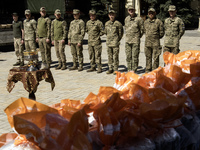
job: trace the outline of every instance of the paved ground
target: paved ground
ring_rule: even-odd
[[[105,44],[106,37],[104,36],[102,37],[103,45],[102,59],[103,69],[103,73],[97,74],[96,72],[88,73],[86,71],[89,67],[89,59],[86,42],[87,36],[86,34],[83,54],[84,52],[84,71],[80,72],[76,71],[69,71],[69,69],[63,71],[53,69],[57,64],[57,59],[55,55],[54,47],[52,47],[52,56],[53,62],[51,70],[55,81],[56,85],[52,92],[50,84],[44,81],[41,81],[36,94],[37,101],[45,104],[49,105],[60,102],[63,99],[67,99],[84,100],[90,92],[97,94],[100,86],[113,86],[115,79],[115,75],[106,75],[106,71],[108,68],[107,63],[107,59],[106,42]],[[9,123],[8,125],[7,117],[3,110],[11,103],[21,97],[28,97],[28,93],[25,91],[21,82],[17,83],[11,93],[6,90],[8,71],[13,67],[12,64],[15,64],[16,58],[14,51],[6,52],[6,50],[1,50],[0,53],[0,134],[8,132],[12,132]],[[185,33],[181,40],[181,45],[180,47],[181,51],[192,50],[200,50],[200,32],[196,30],[190,30]],[[125,43],[124,36],[120,46],[120,58],[119,56],[120,63],[119,70],[122,72],[126,71],[126,67]],[[144,35],[141,41],[141,50],[139,58],[139,67],[138,74],[143,75],[145,67],[144,44]],[[72,57],[70,53],[70,47],[66,45],[65,49],[67,60],[67,65],[70,67],[72,64]],[[163,66],[163,60],[161,54],[160,61],[160,65]],[[160,42],[163,43],[163,38]]]

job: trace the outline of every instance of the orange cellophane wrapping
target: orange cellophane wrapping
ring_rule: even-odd
[[[12,103],[4,110],[7,115],[8,119],[9,122],[12,128],[13,128],[14,124],[13,126],[13,115],[21,114],[29,112],[35,112],[44,111],[48,111],[56,113],[58,112],[57,110],[41,103],[37,102],[36,101],[21,97],[22,98],[20,98]]]
[[[13,133],[5,133],[1,135],[0,138],[0,147],[1,147],[6,144],[9,143],[9,142],[14,140],[18,135],[19,134]]]

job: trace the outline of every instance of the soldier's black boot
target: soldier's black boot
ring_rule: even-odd
[[[14,64],[13,65],[13,66],[17,66],[21,64],[20,63],[22,62],[18,61]]]
[[[24,66],[24,61],[21,61],[20,64],[20,66]]]

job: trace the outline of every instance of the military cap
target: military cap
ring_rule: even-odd
[[[109,10],[109,13],[114,13],[115,14],[116,13],[115,10]]]
[[[90,9],[89,14],[91,14],[95,15],[96,13],[96,11],[95,10],[91,10]]]
[[[15,12],[11,15],[16,16],[17,16],[19,15]]]
[[[45,7],[41,7],[40,10],[41,11],[46,11]]]
[[[77,9],[73,9],[73,14],[79,14],[80,12],[81,11]]]
[[[61,11],[58,9],[56,9],[55,12],[55,14],[61,14]]]
[[[128,10],[133,9],[135,9],[133,5],[129,5],[128,8]]]
[[[31,12],[28,8],[26,11],[25,9],[25,16],[27,14],[31,14]]]
[[[156,12],[154,8],[151,8],[147,11],[150,12]]]
[[[170,5],[168,11],[175,11],[176,10],[176,6],[172,5]]]

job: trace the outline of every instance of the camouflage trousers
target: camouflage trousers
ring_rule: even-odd
[[[23,52],[24,48],[22,43],[21,42],[22,39],[20,38],[14,38],[14,43],[15,53],[17,57],[17,59],[19,62],[24,61],[24,56]]]
[[[50,56],[51,52],[50,54],[51,48],[51,43],[47,43],[46,40],[46,38],[38,38],[39,49],[40,49],[42,60],[43,63],[47,63],[50,64],[51,62],[51,54]]]
[[[58,59],[59,64],[64,63],[62,64],[66,63],[65,47],[65,43],[62,43],[62,40],[54,40],[54,44],[56,53],[56,55]]]
[[[180,50],[178,46],[174,47],[170,47],[164,46],[163,51],[163,53],[167,51],[173,53],[173,54],[177,54],[181,51]]]
[[[77,59],[79,62],[79,66],[81,66],[82,68],[83,64],[83,49],[82,45],[79,47],[76,42],[76,44],[72,43],[74,44],[71,43],[71,53],[73,57],[73,65],[76,66],[77,66]]]
[[[90,61],[90,64],[92,68],[95,68],[96,63],[98,68],[99,66],[101,69],[101,57],[102,49],[102,45],[100,44],[101,45],[96,45],[94,46],[88,45],[88,49]]]
[[[119,62],[119,46],[115,46],[117,47],[107,47],[108,61],[109,70],[113,70],[113,66],[115,71],[118,70]]]
[[[133,44],[126,43],[125,46],[126,58],[128,71],[136,71],[139,63],[139,59],[137,58],[139,58],[140,48],[140,43],[131,43]]]
[[[34,40],[25,40],[25,50],[28,51],[34,50],[35,52],[36,48],[36,44]]]
[[[144,53],[145,51],[146,61],[146,72],[149,72],[159,67],[159,57],[161,53],[161,47],[159,46],[155,46],[149,47],[145,46],[145,50]],[[153,67],[152,64],[152,57],[153,59]]]

